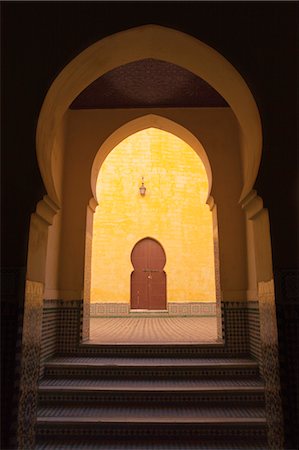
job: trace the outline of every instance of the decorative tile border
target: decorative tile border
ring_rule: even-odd
[[[169,315],[190,316],[216,316],[216,302],[191,302],[187,303],[169,302],[168,305],[168,309]]]
[[[90,303],[90,317],[99,317],[120,316],[128,316],[130,311],[130,305],[127,303]]]
[[[216,302],[169,302],[167,306],[168,308],[167,312],[169,316],[216,316]],[[90,317],[113,317],[126,316],[130,315],[130,305],[127,303],[90,303]]]

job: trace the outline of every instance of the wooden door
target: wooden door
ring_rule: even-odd
[[[159,310],[166,310],[166,274],[163,270],[166,262],[166,258],[165,253],[161,245],[153,239],[149,238],[145,238],[137,243],[133,249],[131,256],[131,258],[134,269],[131,275],[131,308],[134,309]]]

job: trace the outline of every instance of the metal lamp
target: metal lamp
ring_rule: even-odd
[[[142,183],[140,187],[139,186],[139,191],[141,196],[144,196],[146,192],[146,187],[144,185],[144,177],[142,177]]]

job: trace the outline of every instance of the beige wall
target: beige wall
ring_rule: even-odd
[[[220,268],[221,288],[225,300],[246,298],[247,280],[246,247],[244,214],[238,203],[242,188],[242,174],[238,125],[234,115],[229,108],[198,108],[174,109],[170,108],[147,110],[138,109],[126,110],[84,110],[68,111],[67,118],[63,197],[62,231],[60,249],[61,253],[58,286],[62,298],[82,298],[83,284],[86,209],[92,195],[90,180],[93,161],[103,142],[116,130],[127,122],[150,113],[161,115],[187,128],[202,144],[209,158],[213,176],[213,184],[211,193],[217,205],[219,234]]]
[[[53,223],[49,228],[48,236],[47,251],[46,267],[45,280],[45,298],[50,299],[59,298],[60,293],[59,290],[59,274],[60,264],[59,260],[60,256],[61,234],[61,211],[59,211],[54,218]]]

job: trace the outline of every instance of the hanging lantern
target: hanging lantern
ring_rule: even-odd
[[[142,177],[142,183],[140,187],[139,186],[139,191],[141,196],[144,196],[146,192],[146,187],[144,185],[144,177]]]

